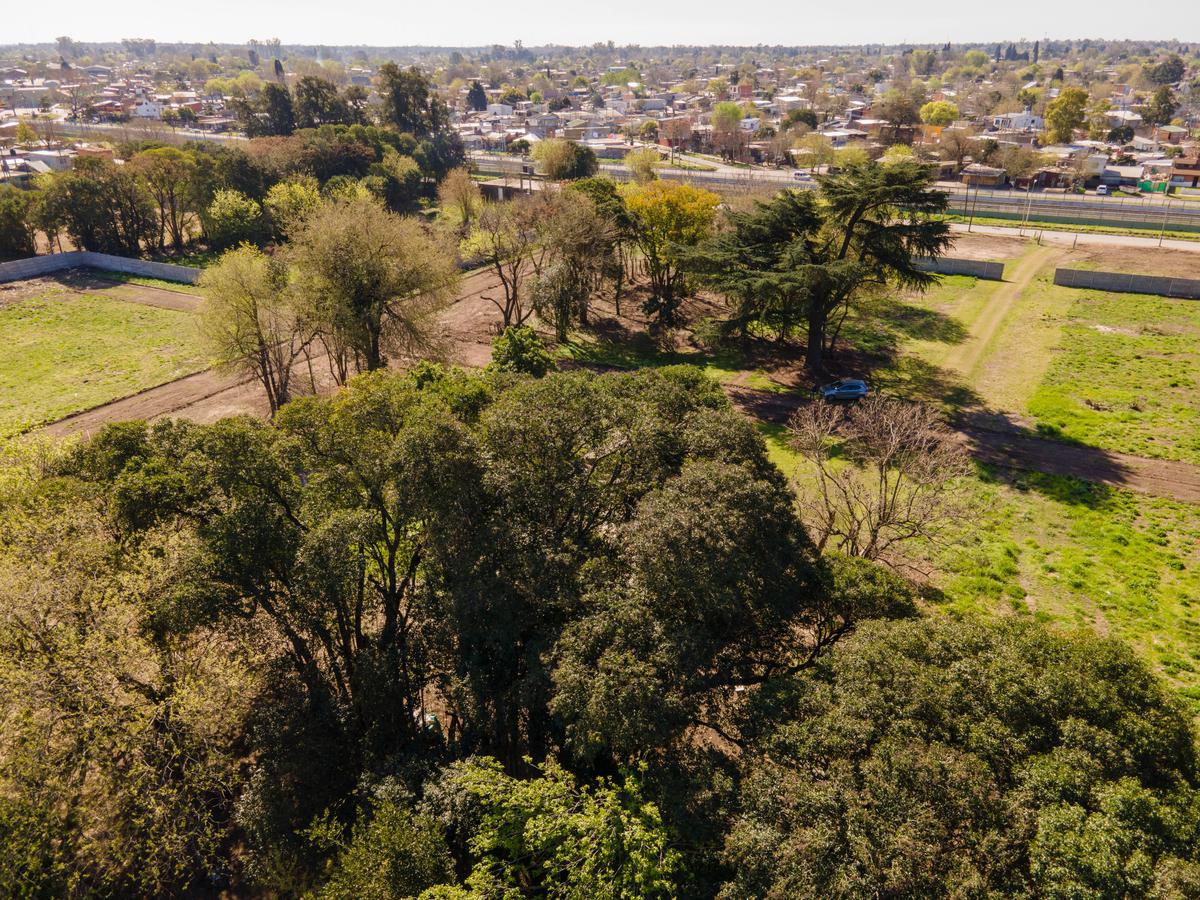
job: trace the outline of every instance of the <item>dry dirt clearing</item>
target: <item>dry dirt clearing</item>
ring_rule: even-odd
[[[109,422],[137,419],[153,420],[170,416],[208,423],[227,416],[242,414],[266,416],[268,409],[262,392],[253,380],[210,369],[68,416],[43,428],[47,434],[92,434]],[[487,298],[500,296],[498,280],[489,273],[475,273],[464,278],[458,298],[439,317],[435,355],[448,362],[471,367],[482,367],[490,360],[490,345],[499,311]],[[199,296],[135,284],[115,283],[85,272],[60,279],[39,279],[19,284],[32,285],[29,295],[53,285],[65,285],[81,292],[114,296],[127,301],[194,311],[200,304]],[[315,354],[312,363],[319,390],[332,388],[323,357]],[[307,372],[301,372],[301,382],[307,377]]]

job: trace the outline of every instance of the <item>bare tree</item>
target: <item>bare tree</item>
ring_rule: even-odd
[[[802,492],[805,521],[820,550],[830,545],[846,554],[895,564],[898,545],[917,539],[934,539],[960,514],[961,504],[953,482],[968,473],[971,466],[964,446],[929,406],[872,396],[851,408],[815,402],[797,410],[789,424],[793,447],[815,467],[815,484]]]
[[[203,335],[218,364],[254,376],[264,388],[272,415],[291,398],[291,380],[293,369],[313,341],[314,333],[299,314],[288,284],[288,276],[285,267],[255,248],[243,246],[223,255],[219,261],[205,270],[199,282],[205,294],[200,320]]]
[[[487,296],[483,298],[496,305],[501,313],[503,327],[523,324],[534,311],[525,294],[525,280],[541,269],[543,250],[540,232],[548,201],[544,198],[536,196],[485,205],[477,217],[477,226],[467,244],[469,251],[479,255],[498,277],[503,297]]]

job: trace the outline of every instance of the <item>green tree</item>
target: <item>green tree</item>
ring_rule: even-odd
[[[918,266],[917,260],[943,254],[950,241],[948,225],[930,217],[946,210],[947,195],[932,189],[933,173],[914,161],[888,165],[857,165],[822,180],[819,192],[785,191],[768,204],[758,203],[751,213],[732,215],[732,227],[687,256],[689,267],[715,288],[735,301],[734,327],[743,330],[757,320],[773,325],[784,337],[802,316],[807,325],[806,364],[816,374],[822,370],[829,320],[835,311],[852,303],[864,290],[889,283],[918,289],[931,283],[933,277]]]
[[[629,151],[623,161],[632,174],[635,182],[644,183],[657,179],[657,169],[662,163],[662,159],[658,151],[652,148],[640,148]]]
[[[318,329],[329,355],[333,377],[343,384],[351,371],[370,371],[384,367],[388,354],[411,353],[429,346],[432,317],[451,299],[459,277],[454,257],[439,241],[427,234],[416,220],[391,213],[372,200],[324,203],[312,212],[293,237],[290,252],[298,287],[306,301],[307,315]]]
[[[594,786],[578,786],[571,774],[551,758],[541,765],[535,778],[523,780],[507,776],[496,761],[484,759],[455,766],[450,774],[453,784],[478,806],[480,818],[469,840],[475,862],[465,884],[474,896],[503,896],[517,893],[616,900],[673,897],[676,891],[674,877],[683,864],[680,855],[670,848],[664,823],[656,806],[644,798],[635,777],[628,775],[620,785],[603,778]]]
[[[128,164],[144,180],[158,209],[159,227],[158,244],[161,249],[168,240],[175,249],[181,249],[187,240],[189,226],[194,220],[196,211],[191,202],[194,196],[193,183],[197,173],[197,165],[193,154],[173,147],[160,147],[137,153]]]
[[[367,183],[375,185],[376,194],[395,212],[415,212],[422,186],[422,175],[421,168],[414,158],[402,154],[388,146],[384,151],[382,160],[371,167]]]
[[[302,225],[304,220],[321,202],[320,188],[316,179],[308,175],[290,178],[272,185],[263,201],[263,205],[276,238],[283,239],[298,230]]]
[[[1109,131],[1108,114],[1112,107],[1111,102],[1105,98],[1100,98],[1088,109],[1087,118],[1088,138],[1094,140],[1103,140]]]
[[[462,237],[469,234],[473,223],[483,202],[480,188],[468,169],[458,168],[449,172],[439,185],[438,196],[442,214],[457,220],[456,224]]]
[[[920,120],[926,124],[938,126],[946,126],[951,124],[959,118],[959,111],[956,105],[948,101],[931,101],[920,108]]]
[[[893,125],[901,126],[914,124],[921,120],[917,105],[909,95],[895,88],[886,91],[881,99],[879,115]]]
[[[1151,66],[1146,66],[1146,75],[1153,84],[1162,86],[1174,84],[1181,81],[1186,73],[1186,65],[1179,55],[1172,54],[1165,59]]]
[[[145,242],[154,240],[158,217],[152,197],[134,170],[118,166],[108,160],[86,158],[76,160],[71,170],[52,176],[44,182],[39,208],[39,222],[47,232],[65,231],[80,249],[130,256],[139,256]]]
[[[902,144],[897,144],[888,148],[879,159],[880,165],[893,165],[901,163],[910,163],[919,162],[916,152],[910,146]]]
[[[469,108],[475,111],[483,111],[487,108],[488,102],[486,91],[480,81],[473,81],[467,95],[467,101]]]
[[[1164,84],[1156,90],[1150,99],[1142,108],[1143,118],[1150,125],[1162,125],[1170,123],[1178,107],[1178,103],[1170,87]]]
[[[1048,138],[1051,142],[1060,143],[1070,142],[1073,138],[1075,130],[1085,123],[1088,98],[1087,90],[1077,87],[1064,87],[1057,98],[1047,106],[1045,117]]]
[[[499,371],[514,372],[540,378],[555,368],[554,357],[547,349],[534,329],[526,325],[504,327],[502,332],[493,339],[491,366]]]
[[[737,874],[721,896],[858,897],[869,895],[942,896],[978,891],[1014,896],[1177,896],[1165,885],[1196,868],[1194,807],[1200,782],[1191,718],[1130,650],[1112,641],[1090,636],[1062,637],[1030,622],[921,621],[866,624],[788,687],[760,693],[746,721],[761,723],[761,736],[743,761],[742,810],[726,845],[727,860]]]
[[[453,862],[437,823],[427,816],[415,816],[396,801],[384,801],[374,808],[365,822],[356,823],[348,844],[343,847],[334,864],[333,872],[317,895],[324,900],[390,900],[401,897],[415,897],[428,888],[454,881]]]
[[[419,138],[428,137],[445,129],[448,122],[448,113],[443,102],[438,98],[434,83],[415,66],[405,70],[391,61],[380,66],[378,73],[378,89],[381,103],[380,116],[384,124]]]
[[[723,155],[731,159],[739,158],[747,141],[746,133],[741,129],[741,123],[746,114],[740,104],[730,101],[722,101],[714,105],[711,114],[712,140],[715,147]]]
[[[352,124],[355,118],[349,104],[339,94],[337,86],[332,82],[316,76],[307,75],[301,77],[295,85],[294,102],[295,123],[297,128],[312,128],[329,124]]]
[[[267,230],[261,204],[235,190],[218,190],[204,214],[205,230],[210,244],[214,249],[223,250],[245,243],[258,244],[266,240]]]
[[[291,95],[284,84],[269,82],[264,85],[253,100],[242,100],[234,104],[248,137],[252,137],[292,135],[296,127],[295,112]]]
[[[34,216],[34,207],[38,196],[32,192],[21,190],[10,185],[1,185],[0,190],[0,260],[14,259],[33,256],[36,252]]]
[[[660,325],[670,327],[677,323],[679,306],[687,292],[686,275],[677,258],[677,248],[694,246],[707,236],[712,227],[720,198],[711,192],[678,182],[656,181],[643,185],[631,185],[622,192],[630,216],[633,239],[644,256],[651,292],[645,309]]]
[[[204,269],[200,282],[204,295],[201,311],[201,330],[211,355],[217,364],[251,376],[263,386],[272,417],[291,397],[293,370],[312,342],[314,335],[297,310],[296,299],[291,295],[287,269],[280,263],[248,245],[226,252],[216,263]]]
[[[533,156],[547,177],[555,181],[585,178],[594,175],[598,169],[598,163],[594,151],[573,141],[557,138],[540,141],[533,149]]]

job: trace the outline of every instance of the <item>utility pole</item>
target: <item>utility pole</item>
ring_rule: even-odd
[[[1162,246],[1168,219],[1170,198],[1168,197],[1164,197],[1164,213],[1158,244],[1159,248]]]

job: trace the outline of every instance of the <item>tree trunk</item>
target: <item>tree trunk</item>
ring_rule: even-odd
[[[823,310],[814,308],[808,314],[808,329],[806,355],[806,367],[812,374],[820,374],[824,373],[823,359],[826,318]]]

